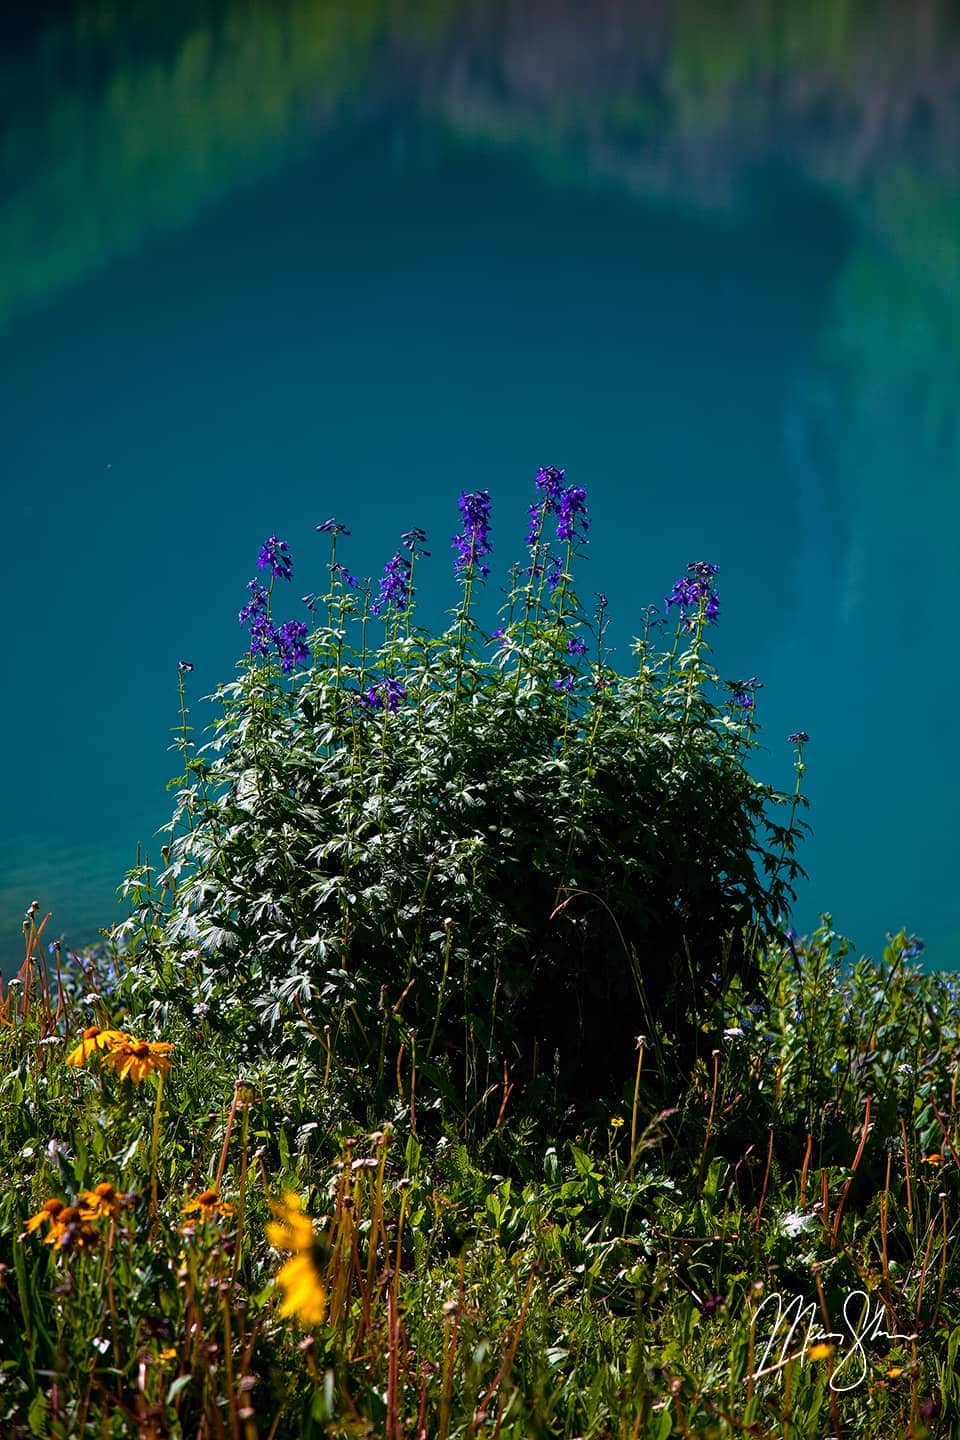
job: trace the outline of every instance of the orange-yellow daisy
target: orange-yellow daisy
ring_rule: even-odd
[[[324,1323],[327,1306],[327,1289],[320,1267],[322,1260],[322,1245],[314,1230],[312,1219],[303,1212],[301,1199],[295,1192],[287,1191],[282,1203],[270,1202],[276,1220],[267,1224],[266,1233],[269,1243],[277,1248],[294,1252],[279,1272],[275,1281],[284,1294],[278,1311],[281,1316],[296,1316],[305,1327],[314,1327]]]
[[[90,1190],[80,1191],[78,1199],[82,1201],[81,1216],[83,1220],[94,1220],[102,1218],[116,1219],[124,1207],[123,1198],[109,1182],[102,1182]]]
[[[173,1049],[171,1042],[149,1042],[125,1035],[120,1040],[110,1043],[103,1056],[103,1063],[114,1069],[121,1078],[128,1078],[134,1083],[138,1084],[154,1072],[164,1075],[170,1068],[169,1054]]]
[[[115,1045],[129,1041],[130,1037],[124,1032],[113,1029],[103,1029],[96,1024],[84,1030],[79,1045],[66,1057],[66,1064],[70,1066],[83,1066],[91,1056],[101,1051],[109,1050]]]
[[[86,1222],[80,1207],[73,1205],[63,1207],[56,1215],[51,1224],[45,1243],[55,1246],[60,1252],[71,1252],[78,1249],[91,1248],[100,1242],[100,1235],[91,1225]]]
[[[808,1351],[808,1359],[815,1361],[830,1359],[834,1351],[834,1347],[829,1344],[821,1342],[810,1347]]]
[[[41,1225],[53,1223],[57,1216],[65,1207],[65,1201],[54,1197],[46,1200],[38,1211],[25,1222],[24,1234],[34,1233]]]
[[[182,1214],[186,1215],[197,1214],[201,1223],[212,1220],[218,1216],[224,1216],[233,1214],[235,1208],[230,1204],[220,1199],[219,1192],[215,1189],[207,1189],[202,1192],[184,1206]]]

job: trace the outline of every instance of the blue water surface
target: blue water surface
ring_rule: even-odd
[[[807,788],[812,826],[794,924],[809,929],[820,912],[872,954],[902,925],[926,939],[936,968],[954,968],[960,938],[960,901],[952,880],[956,783],[950,761],[959,682],[953,658],[958,439],[948,398],[958,372],[956,192],[926,153],[902,143],[872,173],[849,169],[845,139],[801,144],[778,111],[751,122],[767,125],[766,142],[745,160],[730,115],[696,110],[703,174],[684,149],[683,113],[636,102],[625,138],[602,86],[566,98],[604,123],[606,147],[591,149],[576,122],[559,128],[549,74],[513,105],[509,76],[487,106],[436,79],[473,50],[484,7],[416,35],[399,77],[366,35],[348,106],[327,104],[330,74],[296,75],[296,102],[249,117],[237,91],[237,134],[218,132],[198,157],[171,119],[163,129],[165,98],[187,138],[216,126],[201,101],[218,86],[217,45],[229,42],[212,20],[199,73],[188,70],[196,35],[136,33],[85,87],[66,67],[37,100],[54,142],[24,168],[7,210],[7,287],[0,308],[1,416],[8,597],[0,834],[0,954],[8,972],[21,953],[20,922],[36,897],[49,930],[77,946],[122,915],[114,898],[139,849],[156,858],[170,809],[178,661],[186,659],[193,723],[205,723],[204,697],[231,676],[245,638],[236,621],[262,540],[276,533],[295,560],[285,619],[322,583],[327,552],[314,527],[331,514],[353,532],[338,553],[352,571],[376,576],[408,528],[427,530],[431,558],[421,572],[422,617],[434,626],[456,601],[450,544],[460,490],[488,488],[494,500],[490,619],[507,570],[521,556],[526,511],[538,465],[565,466],[569,482],[587,487],[593,525],[581,593],[609,596],[610,638],[624,667],[644,606],[661,603],[690,560],[720,565],[721,620],[712,637],[722,673],[736,679],[755,674],[764,747],[755,770],[784,789],[794,781],[788,732],[809,731]],[[160,89],[138,122],[141,148],[103,155],[116,93],[134,97],[147,64]],[[9,62],[25,86],[39,63],[40,29]],[[503,62],[517,42],[492,19],[487,40]],[[83,48],[70,28],[57,30],[57,54]],[[186,65],[195,115],[176,104]],[[61,122],[65,95],[90,122]]]

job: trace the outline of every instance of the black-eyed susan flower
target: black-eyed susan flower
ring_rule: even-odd
[[[44,1224],[51,1224],[65,1207],[65,1202],[59,1198],[53,1197],[46,1200],[38,1211],[25,1222],[24,1234],[32,1234]]]
[[[155,1072],[161,1075],[166,1074],[170,1067],[169,1055],[173,1048],[171,1042],[148,1042],[124,1034],[121,1039],[110,1043],[103,1053],[103,1063],[114,1069],[121,1078],[128,1078],[136,1085]]]
[[[321,1268],[323,1257],[322,1245],[314,1230],[313,1220],[303,1212],[300,1195],[287,1191],[282,1203],[270,1202],[275,1219],[267,1224],[266,1233],[269,1243],[276,1248],[294,1252],[278,1273],[276,1283],[284,1294],[279,1309],[280,1316],[295,1316],[307,1328],[321,1325],[326,1317],[327,1291]]]
[[[99,1243],[101,1238],[99,1232],[87,1222],[80,1207],[75,1205],[62,1207],[52,1221],[44,1243],[52,1245],[59,1253],[71,1253],[77,1250],[93,1248]]]
[[[109,1050],[115,1045],[127,1042],[131,1039],[126,1033],[118,1030],[101,1028],[95,1024],[84,1030],[79,1044],[66,1058],[66,1064],[70,1066],[83,1066],[95,1054]]]
[[[235,1208],[230,1204],[220,1199],[219,1192],[215,1189],[206,1189],[182,1207],[184,1216],[197,1215],[199,1223],[203,1223],[213,1220],[219,1216],[227,1216],[233,1214]]]
[[[124,1207],[125,1197],[118,1193],[110,1182],[102,1182],[90,1190],[80,1191],[78,1198],[82,1202],[81,1215],[84,1220],[97,1220],[103,1218],[116,1219]]]

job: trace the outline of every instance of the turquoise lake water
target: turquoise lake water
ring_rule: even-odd
[[[0,855],[0,959],[15,965],[23,910],[36,897],[53,934],[79,946],[119,916],[114,889],[169,815],[178,660],[187,659],[194,723],[244,648],[236,618],[265,536],[286,538],[294,558],[293,598],[320,586],[326,549],[314,526],[334,514],[353,530],[339,553],[352,571],[377,576],[404,529],[423,526],[433,555],[422,572],[424,617],[438,625],[455,598],[450,545],[460,490],[490,489],[495,550],[490,607],[521,549],[535,469],[556,464],[588,492],[593,525],[581,592],[605,591],[622,664],[645,605],[661,603],[690,560],[716,561],[722,618],[711,639],[724,677],[760,676],[758,774],[788,789],[793,780],[788,731],[808,730],[809,839],[794,926],[808,930],[825,909],[861,950],[875,954],[901,925],[923,937],[934,968],[960,963],[960,896],[955,871],[956,551],[960,530],[960,42],[949,7],[830,6],[733,4],[723,23],[700,5],[556,4],[222,3],[190,7],[57,6],[18,33],[0,65],[0,409],[8,586]]]

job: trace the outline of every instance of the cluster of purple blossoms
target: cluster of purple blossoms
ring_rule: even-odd
[[[581,487],[564,485],[565,471],[554,467],[541,467],[537,474],[535,484],[543,498],[529,507],[529,522],[526,543],[530,547],[539,543],[545,518],[551,514],[557,517],[556,539],[562,542],[571,542],[577,538],[577,523],[580,523],[580,538],[585,539],[590,523],[587,516],[586,491]]]
[[[398,612],[404,612],[409,607],[412,569],[411,562],[399,550],[385,566],[384,573],[380,583],[380,598],[371,606],[372,614],[379,615],[388,606],[392,604]]]
[[[580,638],[571,637],[567,640],[566,649],[568,653],[580,656],[584,655],[587,649],[586,642]]]
[[[563,691],[568,694],[573,692],[576,677],[571,672],[562,677],[556,678],[552,681],[553,688],[559,691]]]
[[[764,686],[757,678],[753,676],[731,686],[732,693],[730,703],[732,707],[748,710],[755,708],[755,691]]]
[[[346,526],[338,522],[335,519],[331,518],[315,527],[316,531],[321,533],[342,534],[349,535],[351,532]]]
[[[272,536],[267,539],[262,548],[258,560],[258,568],[264,569],[269,568],[275,577],[290,581],[292,574],[292,564],[287,543],[279,540],[277,536]]]
[[[254,578],[246,585],[251,598],[239,613],[238,620],[241,625],[248,627],[250,634],[250,652],[253,656],[267,658],[276,647],[283,673],[288,673],[297,664],[306,660],[310,653],[306,642],[307,626],[299,621],[289,621],[277,629],[268,616],[269,590]],[[258,561],[259,568],[271,567],[274,576],[290,580],[292,575],[292,564],[287,544],[272,536],[264,543]],[[304,597],[306,603],[314,597]]]
[[[462,576],[470,572],[476,563],[492,552],[492,546],[489,539],[491,502],[489,492],[485,490],[478,492],[460,494],[458,505],[464,527],[463,533],[452,538],[452,544],[457,553],[454,569],[457,575]],[[489,566],[480,563],[477,568],[481,576],[486,577],[490,572]]]
[[[564,573],[562,560],[558,557],[551,557],[546,574],[546,583],[551,591],[557,590],[563,578]]]
[[[394,714],[407,693],[406,688],[398,681],[392,678],[388,678],[376,685],[371,685],[366,691],[361,693],[359,702],[362,708],[375,711],[385,709]]]
[[[695,629],[696,619],[686,613],[688,609],[698,610],[704,601],[704,615],[708,622],[716,621],[719,614],[719,600],[712,586],[713,578],[718,571],[718,566],[707,562],[693,562],[687,566],[688,574],[677,581],[670,596],[666,599],[665,604],[667,611],[673,604],[679,608],[682,621],[687,630]]]

